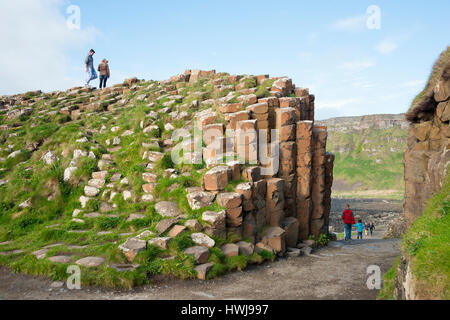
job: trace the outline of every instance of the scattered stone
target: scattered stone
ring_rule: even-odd
[[[239,254],[239,246],[235,244],[226,244],[221,247],[221,250],[226,257],[231,257],[240,255]]]
[[[195,243],[199,245],[204,246],[208,248],[213,248],[215,245],[215,241],[204,233],[193,233],[192,235],[191,233],[191,238],[194,242]]]
[[[85,186],[84,188],[84,192],[87,197],[95,197],[99,194],[100,190],[98,188],[89,186]]]
[[[62,256],[57,256],[49,257],[48,260],[55,263],[61,263],[65,264],[70,263],[71,259],[70,256],[64,256],[60,255]]]
[[[44,259],[46,257],[46,253],[50,250],[46,249],[39,249],[41,250],[34,251],[32,254],[39,260]]]
[[[203,191],[195,191],[187,194],[187,199],[190,206],[192,210],[198,210],[205,207],[209,206],[214,202],[215,196],[215,195],[209,192]]]
[[[237,244],[239,248],[239,254],[242,254],[248,256],[252,255],[254,253],[255,247],[252,243],[247,242],[243,241],[241,241],[237,243]]]
[[[210,252],[208,248],[201,246],[195,246],[185,250],[184,253],[188,255],[193,255],[195,260],[196,264],[203,264],[207,262],[210,256]]]
[[[129,262],[132,262],[138,253],[145,250],[147,246],[147,242],[146,241],[135,238],[129,238],[125,243],[119,246],[119,248],[124,254],[127,258]]]
[[[202,280],[206,280],[207,274],[209,271],[214,265],[214,263],[205,263],[207,264],[202,264],[197,266],[194,268],[197,273],[197,275],[198,279]]]
[[[57,161],[58,161],[58,157],[51,151],[47,151],[41,158],[41,160],[43,160],[46,165],[50,165]]]
[[[75,262],[76,264],[87,267],[98,267],[104,264],[105,260],[104,258],[98,257],[87,257],[80,259]]]
[[[159,221],[157,225],[156,226],[156,230],[157,230],[159,235],[165,232],[179,221],[178,219],[166,219]]]
[[[151,245],[157,246],[164,250],[167,250],[171,239],[170,237],[156,237],[158,238],[154,238],[148,241],[148,244]]]
[[[184,226],[178,225],[174,225],[170,231],[169,230],[168,236],[174,238],[182,233],[186,230],[186,227]]]
[[[135,214],[130,214],[130,215],[126,221],[129,222],[134,221],[132,220],[143,219],[145,218],[145,215],[143,214],[133,213]]]
[[[184,225],[188,228],[193,231],[197,231],[198,232],[202,231],[202,226],[197,219],[193,219],[186,221]]]
[[[155,205],[155,209],[157,213],[164,217],[176,217],[180,215],[181,213],[176,203],[167,201],[162,201],[164,202],[160,202]]]

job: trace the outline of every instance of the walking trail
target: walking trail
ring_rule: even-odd
[[[379,290],[368,290],[366,283],[368,278],[367,267],[375,264],[381,268],[382,273],[386,272],[392,265],[399,253],[400,239],[381,239],[384,232],[378,230],[370,239],[331,242],[329,246],[316,251],[312,256],[307,256],[284,259],[247,269],[243,272],[230,273],[212,281],[205,281],[195,280],[187,281],[163,279],[154,284],[127,291],[115,291],[93,288],[89,288],[78,290],[69,290],[65,288],[53,288],[50,280],[40,277],[33,277],[20,274],[11,274],[7,268],[0,268],[0,299],[88,300],[100,299],[105,300],[220,300],[224,299],[243,300],[265,299],[270,300],[331,299],[365,299],[376,299]]]

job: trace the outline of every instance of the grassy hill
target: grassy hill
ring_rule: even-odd
[[[407,138],[407,125],[404,115],[373,115],[357,117],[334,118],[318,122],[328,127],[329,136],[327,144],[328,151],[335,153],[336,157],[334,172],[335,180],[332,193],[336,196],[350,197],[354,196],[402,198],[404,189],[403,174],[403,153],[406,148]]]
[[[176,81],[146,81],[134,79],[104,90],[93,90],[86,88],[73,88],[66,91],[45,93],[39,91],[18,95],[0,97],[0,264],[9,267],[14,271],[35,275],[45,275],[54,280],[67,279],[67,266],[76,263],[81,265],[82,285],[97,285],[126,288],[149,282],[153,276],[164,275],[184,279],[197,277],[196,262],[193,255],[183,251],[196,245],[190,235],[210,227],[202,218],[205,211],[219,212],[224,209],[214,202],[200,209],[191,207],[187,199],[187,188],[200,188],[206,168],[205,164],[188,165],[184,164],[174,165],[170,156],[171,147],[179,142],[170,140],[175,129],[182,128],[192,132],[196,123],[194,113],[217,107],[219,99],[224,103],[232,103],[251,92],[256,92],[259,98],[268,95],[274,80],[269,79],[258,86],[255,77],[232,77],[224,72],[192,82]],[[249,264],[257,264],[274,257],[268,250],[255,250],[252,254],[227,257],[219,248],[230,240],[249,240],[244,238],[227,240],[212,235],[215,245],[202,254],[202,259],[214,264],[207,277],[217,277],[227,271],[244,269]],[[131,264],[125,250],[119,248],[130,238],[137,239],[138,248]],[[171,222],[157,205],[166,200],[175,205],[175,217]],[[237,184],[234,180],[226,189],[232,191]],[[155,245],[147,244],[156,239]]]

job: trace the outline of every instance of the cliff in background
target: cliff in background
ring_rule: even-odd
[[[403,166],[402,161],[403,153],[406,148],[409,123],[406,120],[404,114],[390,115],[386,114],[382,115],[370,115],[355,117],[340,117],[317,122],[328,127],[328,134],[327,151],[336,155],[334,173],[333,194],[337,196],[344,194],[376,195],[380,197],[395,194],[398,199],[402,199],[404,190],[403,177]]]

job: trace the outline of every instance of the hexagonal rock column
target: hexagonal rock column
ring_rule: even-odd
[[[240,193],[222,193],[217,196],[217,203],[226,209],[226,219],[227,233],[229,234],[233,233],[239,236],[242,234],[242,224],[243,220],[242,211],[243,211],[242,204],[242,197]]]
[[[325,190],[325,175],[326,153],[326,149],[327,131],[326,127],[321,127],[315,126],[313,129],[313,148],[312,171],[312,177],[313,181],[312,186],[312,211],[310,227],[311,226],[310,233],[316,237],[325,232],[325,218],[324,216],[325,212],[324,208]]]
[[[273,249],[277,254],[284,254],[284,253],[286,249],[286,240],[285,236],[286,234],[284,230],[282,228],[278,227],[271,227],[264,231],[262,235],[262,240],[261,242],[266,245]]]
[[[281,227],[285,230],[286,234],[286,243],[287,247],[289,247],[293,248],[297,246],[299,229],[299,224],[297,219],[293,217],[285,217],[281,222]]]
[[[227,185],[228,185],[230,172],[230,168],[225,166],[219,166],[210,170],[204,175],[203,180],[204,188],[208,191],[219,191],[224,190]]]
[[[205,223],[204,232],[208,235],[225,239],[227,234],[226,233],[226,211],[217,212],[209,211],[205,211],[202,215],[202,219]]]
[[[312,211],[311,193],[312,187],[312,139],[313,121],[302,121],[297,122],[296,131],[297,155],[297,189],[296,202],[297,212],[296,216],[299,222],[299,240],[305,240],[308,238],[310,231],[310,219]]]
[[[267,218],[267,223],[272,227],[279,227],[281,220],[284,216],[284,212],[285,202],[284,196],[285,180],[278,178],[267,179],[267,194],[266,198]]]
[[[242,159],[246,162],[252,164],[258,164],[258,133],[256,127],[257,120],[247,120],[245,121],[238,121],[237,125],[235,137],[235,141],[236,151],[240,159]]]
[[[333,179],[333,174],[335,155],[331,153],[327,153],[326,155],[325,174],[325,189],[324,206],[325,228],[327,233],[329,229],[329,217],[331,209],[331,199]]]

